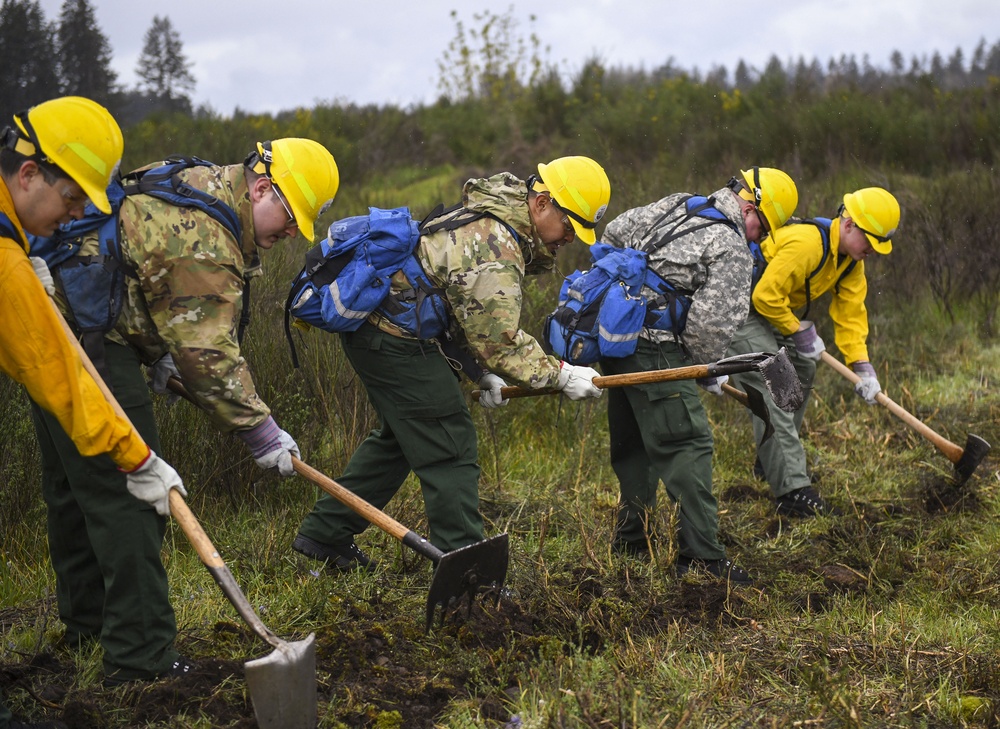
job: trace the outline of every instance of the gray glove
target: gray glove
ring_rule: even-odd
[[[53,277],[44,259],[34,256],[29,257],[36,274],[46,292],[50,296],[55,296],[56,290]]]
[[[167,353],[157,361],[149,368],[149,372],[151,379],[150,386],[153,392],[167,396],[168,405],[173,405],[180,399],[179,395],[172,392],[167,385],[168,381],[172,376],[180,379],[179,373],[172,358],[171,354]]]
[[[698,379],[695,382],[706,391],[717,396],[722,396],[724,392],[721,386],[729,381],[729,375],[724,375],[719,377],[713,377]]]
[[[823,341],[819,336],[813,323],[809,321],[803,321],[800,323],[808,326],[792,334],[791,337],[798,353],[804,356],[817,361],[821,358],[822,352],[826,349]]]
[[[293,438],[286,432],[278,427],[272,417],[268,418],[257,426],[245,431],[238,431],[237,434],[250,449],[255,461],[260,468],[265,469],[275,468],[282,477],[289,477],[295,474],[292,457],[300,458],[300,452]]]
[[[579,400],[588,397],[600,397],[603,393],[602,389],[593,384],[593,378],[600,376],[597,371],[589,367],[572,365],[564,361],[562,361],[558,380],[555,388],[561,391],[572,400]]]
[[[181,479],[173,468],[151,451],[149,455],[143,463],[131,472],[127,472],[127,488],[134,497],[153,506],[159,515],[166,516],[170,515],[169,498],[169,493],[172,488],[177,490],[183,496],[188,496]]]
[[[874,405],[877,403],[876,395],[882,391],[874,368],[869,361],[858,361],[851,365],[852,369],[861,379],[856,383],[854,388],[856,393],[864,399],[867,404]]]
[[[509,399],[502,399],[501,388],[506,387],[505,381],[497,375],[490,373],[486,373],[480,379],[478,384],[480,391],[479,401],[481,406],[488,409],[494,409],[501,406],[505,406],[509,403]]]

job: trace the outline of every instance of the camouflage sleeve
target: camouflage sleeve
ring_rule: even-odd
[[[514,384],[535,388],[554,386],[558,378],[559,360],[546,355],[537,341],[519,327],[522,302],[522,284],[524,277],[524,265],[518,243],[503,224],[491,218],[483,218],[454,231],[438,233],[428,243],[432,246],[447,241],[443,267],[440,272],[455,321],[470,350],[486,368]]]
[[[171,353],[187,388],[220,429],[226,432],[250,428],[263,421],[270,411],[258,396],[247,363],[241,355],[237,334],[244,290],[241,252],[223,227],[203,214],[192,214],[180,208],[172,208],[143,230],[125,231],[129,241],[128,257],[137,265],[145,306],[159,336]],[[130,326],[134,330],[141,330],[142,326]]]
[[[736,331],[744,322],[749,310],[752,260],[746,245],[730,233],[715,239],[705,250],[703,260],[707,273],[705,280],[693,297],[688,314],[686,328],[682,337],[695,363],[711,363],[723,357]],[[712,226],[722,230],[724,226]]]

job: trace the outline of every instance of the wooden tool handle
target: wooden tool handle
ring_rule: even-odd
[[[746,393],[727,383],[723,383],[721,386],[724,392],[732,397],[745,407],[750,407],[749,398]]]
[[[905,423],[937,448],[952,462],[956,463],[961,459],[963,452],[962,448],[939,434],[892,400],[881,391],[876,396],[876,401],[885,407],[894,415]],[[824,350],[821,354],[822,361],[853,383],[856,384],[862,379],[848,367]]]
[[[709,365],[693,365],[684,367],[594,377],[592,381],[595,386],[602,389],[686,379],[697,379],[711,376]],[[501,388],[501,397],[505,399],[556,394],[561,391],[554,389],[534,389],[509,386]],[[473,390],[472,397],[478,398],[481,390]]]

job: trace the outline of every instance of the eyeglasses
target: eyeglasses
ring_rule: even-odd
[[[284,228],[293,227],[297,227],[297,223],[293,214],[279,190],[278,186],[272,183],[272,189],[283,208],[288,216],[288,219],[285,224]]]
[[[867,236],[881,243],[885,243],[890,241],[892,234],[896,231],[890,231],[889,235],[884,236],[873,233],[863,228],[854,221],[855,227]]]
[[[770,232],[770,227],[766,217],[759,208],[755,208],[759,221],[761,227],[765,235],[769,235],[771,231]]]
[[[549,198],[554,209],[562,214],[561,221],[565,234],[568,239],[575,239],[576,231],[570,219],[571,212],[560,206],[554,197],[550,196]]]

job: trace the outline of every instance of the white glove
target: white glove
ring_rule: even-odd
[[[719,396],[725,395],[722,386],[729,381],[729,375],[724,375],[720,377],[713,377],[698,379],[695,382],[706,391],[712,394]]]
[[[501,406],[505,406],[509,403],[509,399],[502,399],[501,388],[506,387],[505,381],[495,374],[487,373],[483,375],[478,384],[480,391],[479,401],[481,406],[488,409],[493,409]]]
[[[823,341],[819,336],[813,323],[809,321],[803,321],[800,323],[808,326],[792,334],[791,337],[798,353],[804,356],[817,361],[821,358],[822,352],[826,349]]]
[[[36,256],[29,257],[36,274],[46,292],[50,296],[54,296],[56,291],[53,277],[44,259]]]
[[[278,427],[272,417],[268,416],[266,420],[257,426],[246,431],[238,431],[237,434],[250,449],[257,465],[263,469],[276,468],[279,474],[284,477],[289,477],[295,474],[292,457],[300,458],[300,452],[293,438],[286,432]]]
[[[874,368],[869,361],[857,361],[851,365],[852,369],[861,379],[856,383],[854,388],[856,393],[864,399],[867,404],[872,405],[877,404],[876,395],[882,391]]]
[[[179,373],[173,360],[171,355],[167,353],[157,361],[149,368],[151,379],[150,385],[153,392],[167,396],[167,401],[169,405],[173,405],[180,399],[179,395],[174,393],[168,388],[167,384],[170,377],[176,377],[180,379]]]
[[[561,391],[572,400],[579,400],[588,397],[600,397],[603,393],[602,389],[593,384],[593,379],[601,375],[591,367],[571,365],[563,360],[558,378],[556,389]]]
[[[183,496],[188,496],[181,479],[175,470],[167,463],[151,451],[149,455],[143,463],[131,472],[127,472],[127,488],[134,497],[153,506],[160,516],[166,516],[170,515],[169,498],[170,489],[174,488]]]

